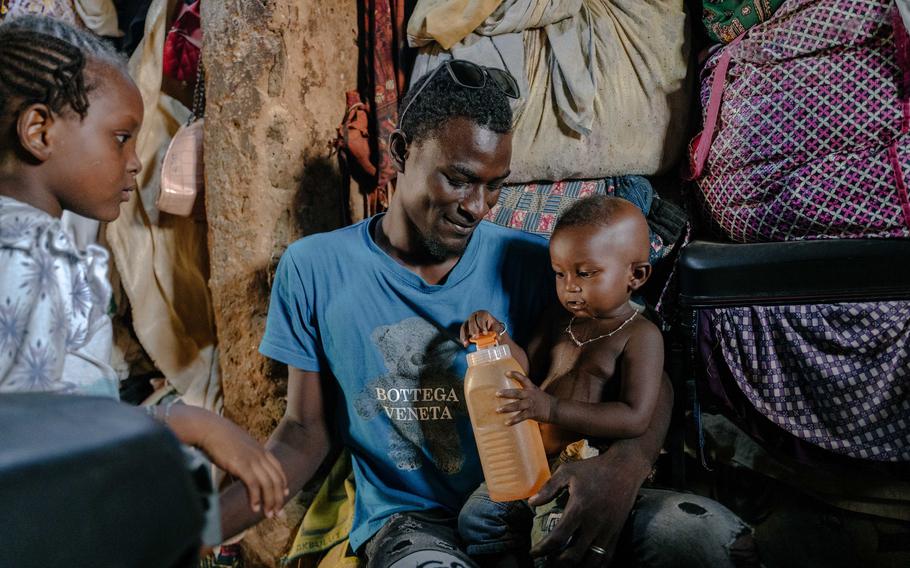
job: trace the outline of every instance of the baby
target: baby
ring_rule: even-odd
[[[530,342],[527,353],[504,332],[500,339],[529,374],[509,373],[521,387],[497,393],[504,403],[497,409],[510,425],[529,419],[538,421],[552,469],[559,465],[561,452],[572,446],[562,460],[588,457],[597,452],[586,448],[586,438],[605,440],[640,437],[647,429],[656,406],[663,369],[663,339],[658,328],[638,313],[629,301],[632,293],[641,288],[650,276],[648,227],[641,211],[629,202],[615,197],[595,196],[579,200],[560,217],[550,241],[550,254],[561,310],[545,316]],[[518,548],[528,540],[515,536],[514,525],[527,521],[531,514],[526,502],[498,503],[490,501],[482,484],[459,514],[459,531],[469,544],[468,553],[495,554]],[[468,338],[503,327],[494,315],[481,310],[471,315],[461,327],[461,339],[466,346]],[[558,517],[538,512],[534,533],[547,532]]]

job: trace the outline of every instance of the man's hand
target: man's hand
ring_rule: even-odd
[[[590,459],[561,465],[551,478],[529,502],[533,506],[541,505],[553,499],[564,489],[568,491],[569,497],[561,519],[551,533],[530,551],[533,556],[551,556],[557,566],[608,566],[613,556],[618,538],[633,506],[642,480],[640,473],[613,459],[607,453]]]
[[[520,383],[522,388],[501,390],[496,393],[499,398],[514,400],[497,408],[497,413],[517,413],[506,422],[507,425],[513,425],[529,419],[550,424],[554,418],[558,400],[540,389],[527,376],[511,370],[506,376]]]
[[[617,440],[600,456],[560,466],[552,477],[529,502],[534,507],[553,500],[564,488],[568,493],[568,500],[561,519],[551,533],[531,550],[533,556],[551,555],[558,566],[567,565],[589,567],[610,565],[617,542],[635,501],[641,485],[649,474],[659,451],[670,421],[673,393],[669,380],[664,375],[655,413],[647,431],[639,438]]]

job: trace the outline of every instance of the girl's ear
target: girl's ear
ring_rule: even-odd
[[[401,173],[405,173],[405,164],[408,154],[408,143],[406,135],[400,129],[396,129],[389,135],[389,154],[396,169]]]
[[[19,142],[23,150],[39,161],[44,162],[49,158],[52,152],[51,147],[51,137],[49,133],[57,120],[47,105],[41,103],[37,103],[29,106],[19,113],[16,125],[16,130]]]
[[[652,266],[647,262],[638,262],[632,265],[631,276],[629,284],[630,290],[635,291],[642,287],[652,274]]]

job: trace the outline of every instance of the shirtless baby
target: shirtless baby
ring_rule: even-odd
[[[653,416],[659,393],[663,364],[663,341],[659,329],[636,311],[629,297],[644,284],[650,275],[648,226],[642,213],[632,203],[615,197],[595,196],[579,200],[561,216],[551,238],[549,249],[561,310],[545,315],[526,353],[504,332],[500,339],[529,374],[510,373],[522,387],[498,392],[503,404],[497,409],[511,425],[530,419],[539,422],[551,468],[557,466],[560,454],[569,445],[586,438],[598,443],[643,435]],[[515,518],[515,506],[498,508],[486,499],[483,486],[462,511],[459,524],[470,551],[473,542],[488,552],[515,547],[515,532],[494,522]],[[461,340],[503,327],[494,315],[481,310],[471,315],[461,328]],[[477,534],[487,526],[497,534]]]

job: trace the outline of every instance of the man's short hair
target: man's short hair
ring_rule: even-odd
[[[407,108],[403,123],[399,123],[399,128],[411,144],[431,137],[451,119],[460,117],[469,119],[479,126],[500,134],[510,133],[512,126],[512,113],[508,97],[488,78],[483,88],[469,88],[458,85],[444,68],[435,73],[429,72],[414,83],[400,103],[399,112]],[[412,96],[419,91],[419,95],[408,108]],[[429,78],[433,79],[421,91],[421,87]]]

